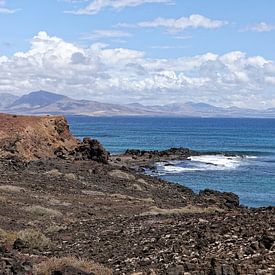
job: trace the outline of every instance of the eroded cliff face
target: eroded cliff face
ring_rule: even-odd
[[[0,156],[3,157],[16,156],[23,159],[31,160],[40,158],[53,157],[55,156],[55,150],[60,147],[64,147],[70,149],[72,149],[78,145],[79,141],[71,135],[68,124],[65,118],[61,116],[47,116],[43,117],[25,116],[19,116],[3,114],[0,114]]]
[[[34,160],[44,158],[53,158],[57,157],[65,159],[89,160],[95,160],[103,162],[107,162],[108,158],[108,154],[104,149],[99,142],[89,139],[84,140],[84,142],[81,142],[73,136],[70,132],[68,123],[63,116],[45,116],[41,117],[33,116],[21,116],[4,114],[0,114],[0,157],[4,158],[15,157],[25,160]]]

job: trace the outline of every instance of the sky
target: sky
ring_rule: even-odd
[[[232,106],[261,109],[275,107],[275,0],[269,0],[97,0],[49,0],[45,1],[29,0],[0,0],[0,93],[10,93],[19,95],[38,90],[57,92],[74,98],[116,103],[141,103],[147,105],[192,102],[203,102],[224,107]]]

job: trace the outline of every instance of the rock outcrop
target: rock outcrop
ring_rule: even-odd
[[[70,133],[69,126],[66,120],[63,116],[21,116],[4,114],[0,114],[0,158],[17,158],[28,161],[33,160],[49,158],[57,158],[83,160],[95,160],[100,162],[107,163],[108,159],[108,153],[97,140],[86,139],[82,142],[77,139]]]
[[[63,159],[84,160],[92,160],[100,162],[107,164],[108,162],[109,154],[104,148],[99,141],[91,139],[92,138],[85,138],[84,137],[83,142],[79,143],[76,147],[71,150],[70,149],[63,146],[58,147],[55,151],[54,154],[58,157]]]
[[[162,151],[154,150],[155,151],[135,150],[127,149],[124,155],[125,156],[129,156],[138,158],[153,159],[165,158],[167,160],[181,159],[185,159],[191,156],[198,155],[201,153],[194,151],[187,148],[170,148],[170,149]]]

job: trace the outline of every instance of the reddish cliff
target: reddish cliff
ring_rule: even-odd
[[[69,126],[66,120],[63,116],[45,116],[41,117],[33,116],[21,116],[4,114],[0,114],[0,157],[17,157],[26,160],[33,160],[43,158],[53,158],[55,157],[77,159],[89,159],[98,160],[103,162],[107,162],[108,154],[100,144],[96,140],[87,139],[82,142],[78,140],[70,133]]]

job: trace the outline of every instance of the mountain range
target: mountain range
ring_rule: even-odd
[[[192,102],[147,106],[138,103],[126,104],[116,104],[104,103],[88,100],[77,100],[66,96],[51,92],[45,91],[37,91],[18,97],[8,93],[0,93],[0,112],[18,114],[45,115],[43,114],[64,115],[76,115],[99,116],[168,116],[191,117],[244,117],[275,118],[275,108],[265,109],[267,110],[244,109],[236,107],[223,108],[204,103],[196,103]]]

